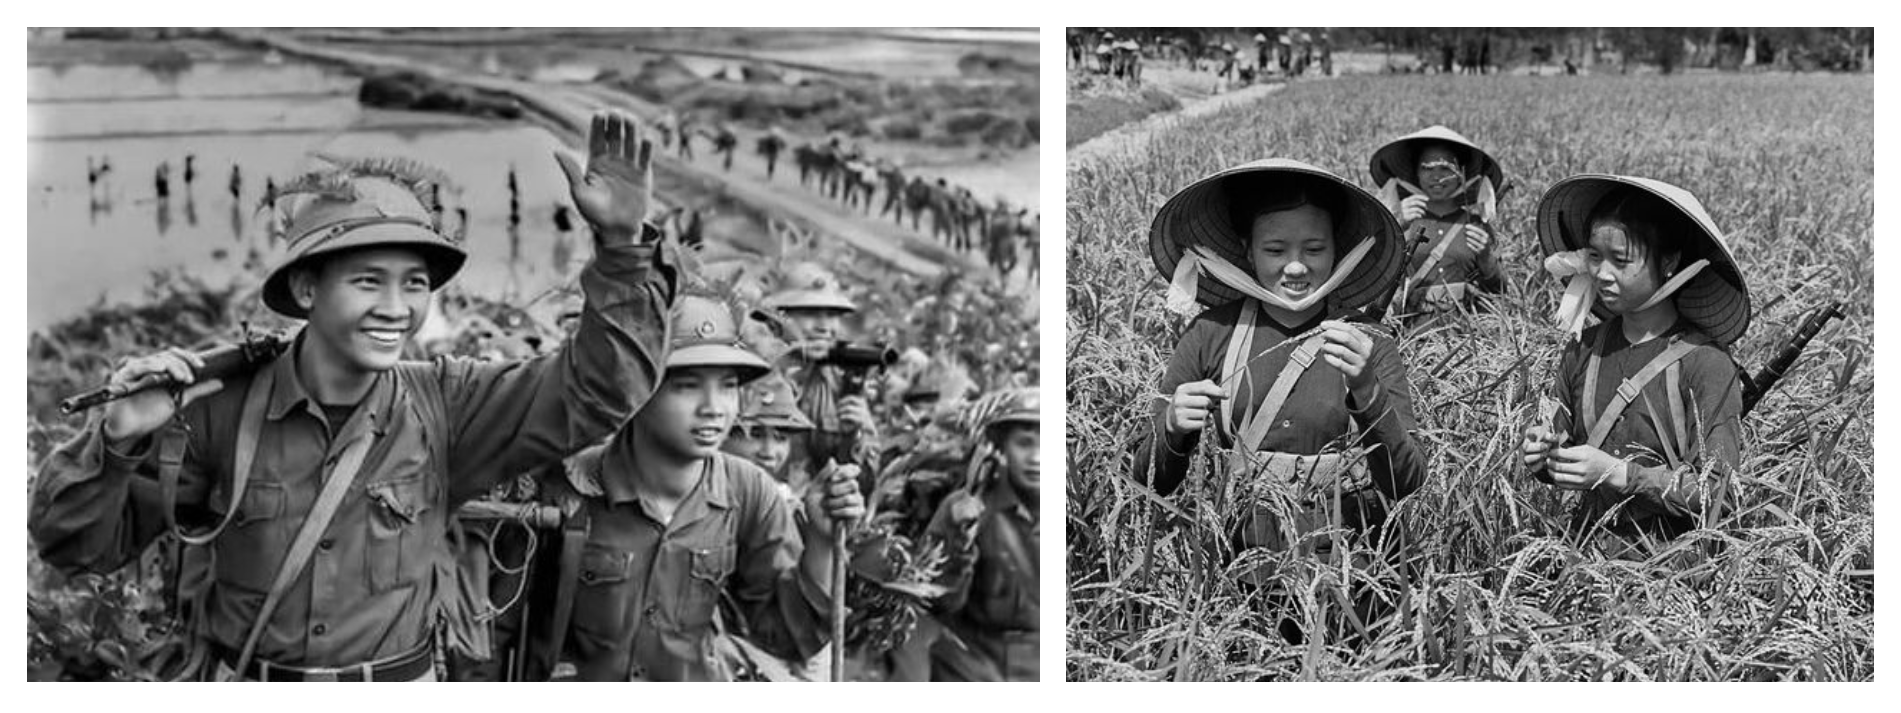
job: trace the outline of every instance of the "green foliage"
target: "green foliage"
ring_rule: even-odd
[[[1872,352],[1872,80],[1864,76],[1687,76],[1683,77],[1498,78],[1352,78],[1291,86],[1263,102],[1231,108],[1157,132],[1143,152],[1069,168],[1068,283],[1067,676],[1071,679],[1725,679],[1873,679],[1873,375],[1863,368]],[[1297,158],[1366,183],[1366,159],[1383,141],[1440,122],[1492,150],[1517,188],[1500,205],[1499,253],[1510,282],[1499,310],[1403,338],[1421,441],[1430,458],[1427,484],[1396,508],[1383,545],[1400,555],[1360,570],[1278,553],[1253,553],[1225,569],[1215,564],[1235,514],[1223,509],[1222,453],[1200,453],[1183,492],[1162,504],[1130,478],[1129,444],[1145,422],[1159,377],[1185,322],[1162,310],[1163,281],[1149,260],[1145,241],[1151,218],[1173,191],[1223,167],[1270,156]],[[1729,236],[1755,298],[1756,318],[1734,353],[1745,367],[1760,366],[1808,308],[1841,298],[1849,316],[1810,346],[1807,356],[1744,423],[1744,460],[1735,479],[1742,507],[1641,561],[1613,560],[1562,533],[1573,500],[1525,477],[1516,465],[1518,441],[1553,373],[1562,338],[1549,323],[1558,290],[1540,268],[1533,209],[1548,184],[1587,170],[1651,177],[1690,189]],[[1246,586],[1234,575],[1257,563],[1276,567],[1267,588]],[[1306,644],[1291,647],[1273,629],[1284,616],[1308,634]],[[1379,562],[1378,552],[1356,547],[1353,554]]]

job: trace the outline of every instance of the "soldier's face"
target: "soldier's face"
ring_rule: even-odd
[[[380,248],[348,252],[326,260],[319,270],[299,272],[291,277],[291,290],[298,303],[308,310],[310,341],[320,359],[354,372],[378,372],[393,368],[400,359],[405,345],[426,320],[431,290],[428,268],[421,256],[409,250]]]
[[[775,427],[759,424],[743,424],[734,427],[722,447],[725,452],[745,458],[760,466],[783,482],[785,475],[782,470],[790,457],[791,439],[787,431]]]
[[[843,323],[841,313],[829,310],[793,309],[785,311],[786,316],[796,325],[805,339],[824,340],[835,340],[843,337]]]
[[[1006,476],[1019,493],[1032,496],[1039,492],[1040,476],[1039,438],[1038,429],[1033,426],[1018,425],[1011,428],[1004,434],[1000,447],[1005,462]]]
[[[1264,214],[1256,218],[1253,226],[1250,254],[1257,281],[1264,287],[1291,301],[1305,298],[1330,277],[1335,261],[1332,218],[1326,211],[1311,205],[1302,205],[1292,209]]]
[[[640,430],[646,441],[675,458],[686,459],[710,457],[719,451],[735,423],[740,397],[740,382],[737,371],[729,367],[688,367],[668,370],[660,387],[636,415],[633,425]]]
[[[1659,256],[1648,254],[1641,242],[1632,239],[1625,226],[1615,222],[1601,221],[1592,225],[1587,253],[1596,279],[1599,301],[1614,314],[1628,314],[1649,300],[1661,286],[1663,275],[1674,270],[1678,259],[1675,255],[1662,256],[1662,264],[1652,264]]]

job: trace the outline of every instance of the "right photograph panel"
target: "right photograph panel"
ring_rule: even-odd
[[[1067,28],[1067,679],[1087,681],[1504,680],[1870,680],[1874,677],[1873,472],[1873,30],[1869,28]]]

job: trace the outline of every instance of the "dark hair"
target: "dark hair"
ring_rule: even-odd
[[[1311,205],[1327,213],[1334,226],[1333,242],[1336,253],[1344,251],[1341,233],[1347,221],[1347,198],[1338,187],[1318,179],[1278,173],[1249,173],[1229,178],[1223,182],[1222,188],[1226,201],[1229,221],[1236,234],[1242,238],[1244,246],[1251,239],[1254,222],[1261,216]]]
[[[1679,265],[1696,259],[1685,246],[1692,243],[1682,238],[1698,230],[1679,209],[1650,192],[1627,186],[1617,186],[1600,199],[1589,212],[1583,225],[1586,233],[1578,237],[1588,244],[1590,233],[1600,222],[1619,226],[1633,244],[1638,245],[1652,275],[1660,281],[1666,277],[1662,265],[1671,256],[1677,257]]]

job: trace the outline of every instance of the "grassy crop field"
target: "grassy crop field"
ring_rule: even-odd
[[[1873,76],[1696,75],[1667,77],[1357,77],[1291,86],[1268,99],[1169,126],[1141,153],[1068,169],[1067,398],[1067,677],[1071,680],[1365,680],[1369,679],[1594,680],[1871,680],[1873,676]],[[1397,506],[1387,531],[1401,556],[1365,569],[1328,567],[1278,552],[1246,558],[1280,562],[1271,598],[1242,586],[1209,554],[1227,530],[1220,454],[1203,447],[1181,491],[1162,501],[1131,479],[1131,449],[1185,321],[1163,310],[1164,283],[1145,252],[1150,221],[1172,192],[1223,167],[1275,155],[1303,160],[1367,184],[1367,159],[1384,141],[1440,122],[1492,151],[1517,187],[1500,202],[1499,252],[1510,283],[1498,313],[1467,317],[1448,329],[1401,335],[1429,474],[1426,486]],[[1790,374],[1744,421],[1742,464],[1734,478],[1739,507],[1644,562],[1611,559],[1562,535],[1574,499],[1529,479],[1518,465],[1517,445],[1552,377],[1564,338],[1550,323],[1559,288],[1540,268],[1534,208],[1548,185],[1582,171],[1658,178],[1694,192],[1727,235],[1754,297],[1754,320],[1733,354],[1753,374],[1809,310],[1835,298],[1848,316],[1825,330]],[[1289,616],[1309,634],[1301,646],[1286,645],[1269,622]],[[1361,622],[1346,605],[1355,595],[1380,599],[1379,616]]]

